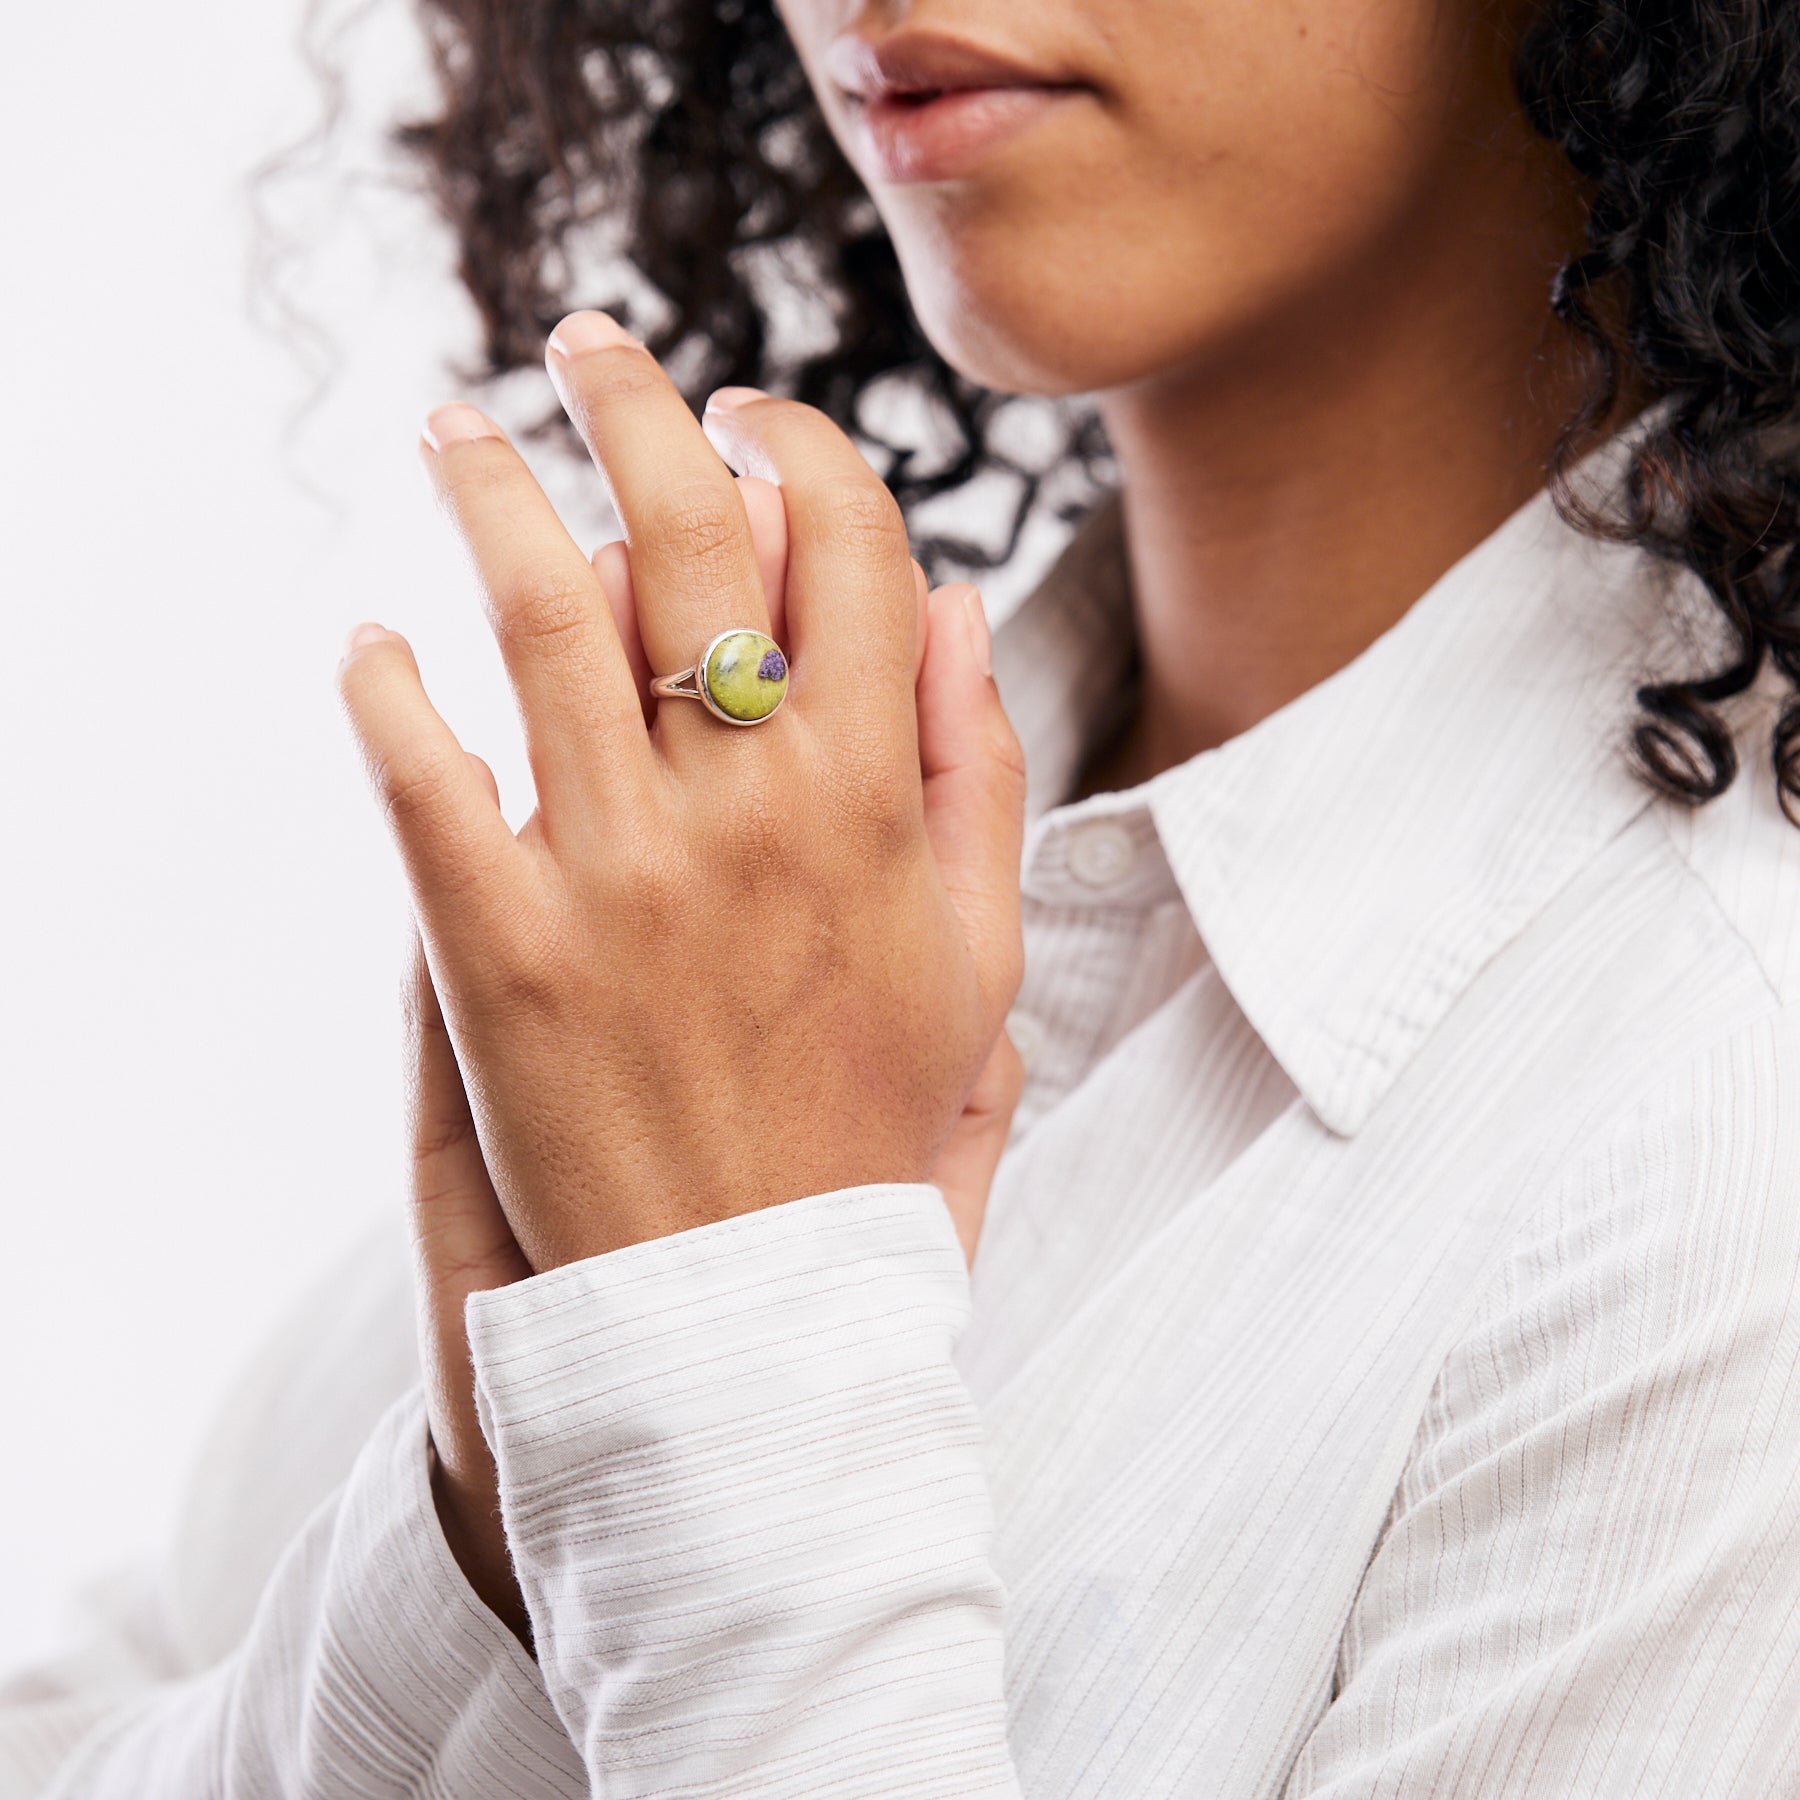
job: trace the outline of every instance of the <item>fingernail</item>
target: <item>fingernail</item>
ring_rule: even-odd
[[[731,411],[749,402],[768,398],[767,392],[751,387],[738,386],[718,389],[708,397],[705,410]]]
[[[973,654],[984,677],[992,677],[991,646],[991,635],[979,589],[970,584],[965,593],[964,606]]]
[[[588,310],[571,314],[558,324],[549,337],[548,348],[564,360],[571,360],[597,350],[622,344],[643,348],[642,342],[604,312]]]
[[[422,429],[425,441],[434,452],[440,452],[452,445],[484,438],[502,439],[504,435],[498,427],[475,408],[461,403],[453,403],[436,408],[428,416]]]
[[[384,626],[373,622],[357,624],[349,633],[344,644],[343,654],[346,658],[361,647],[387,638],[390,634]]]

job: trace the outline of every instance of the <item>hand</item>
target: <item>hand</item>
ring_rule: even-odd
[[[1017,746],[968,631],[931,630],[918,664],[913,569],[893,501],[842,434],[809,408],[741,393],[714,397],[708,432],[740,468],[780,482],[792,536],[786,596],[792,687],[770,721],[740,732],[687,701],[662,702],[648,730],[628,657],[596,576],[496,428],[464,408],[442,416],[426,460],[474,558],[523,711],[541,810],[515,840],[488,789],[425,698],[409,649],[391,632],[363,631],[341,669],[344,697],[397,836],[499,1205],[536,1269],[816,1191],[930,1175],[995,1044],[1019,974],[1017,875],[1023,781]],[[567,329],[551,371],[608,480],[625,523],[641,638],[656,669],[680,668],[717,629],[770,623],[743,500],[683,402],[641,347],[619,337],[579,354]]]
[[[956,1227],[968,1263],[972,1268],[990,1190],[1024,1083],[1024,1066],[1009,1036],[1001,1032],[929,1177],[942,1193]],[[955,767],[957,718],[942,706],[943,684],[921,685],[932,619],[940,632],[960,633],[972,623],[968,608],[980,601],[970,584],[953,584],[933,594],[921,564],[912,560],[917,612],[914,676],[922,768],[944,771]],[[756,476],[737,477],[775,639],[785,642],[788,533],[785,503],[778,485]],[[647,727],[653,727],[657,703],[650,693],[651,672],[642,645],[627,543],[622,538],[599,546],[592,559],[637,686]]]
[[[420,1346],[433,1456],[433,1499],[445,1538],[473,1592],[530,1648],[529,1616],[512,1567],[501,1514],[497,1468],[480,1425],[464,1319],[469,1294],[522,1280],[532,1272],[506,1221],[484,1163],[474,1119],[417,934],[403,992],[408,1044],[408,1126],[412,1156],[411,1211]],[[1002,1032],[932,1172],[957,1228],[966,1258],[972,1266],[987,1200],[1022,1086],[1023,1066],[1009,1037]],[[499,801],[491,773],[478,758],[470,757],[479,777]],[[754,530],[761,503],[745,491]]]
[[[473,1116],[418,938],[404,988],[409,1044],[409,1117],[413,1162],[413,1218],[421,1346],[434,1455],[433,1494],[446,1539],[472,1588],[529,1648],[531,1632],[501,1523],[497,1472],[480,1427],[473,1396],[473,1377],[463,1320],[468,1294],[521,1279],[532,1271],[509,1228],[482,1159]],[[954,1219],[967,1259],[973,1260],[988,1194],[1022,1085],[1023,1067],[1008,1037],[1000,1035],[931,1173]],[[785,637],[786,508],[777,487],[753,476],[738,479],[775,636]],[[593,561],[639,686],[647,726],[654,718],[625,544],[602,545]],[[919,608],[915,678],[922,672],[932,612],[943,630],[965,630],[967,597],[957,589],[928,595],[923,571],[913,564]],[[945,721],[926,710],[920,715],[921,756],[926,765],[944,764],[932,743]],[[498,794],[485,763],[469,760],[497,806]]]

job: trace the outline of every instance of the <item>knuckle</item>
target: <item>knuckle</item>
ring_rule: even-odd
[[[442,833],[437,854],[432,858],[430,878],[432,892],[440,904],[459,902],[469,895],[479,895],[485,903],[500,891],[503,875],[499,863],[491,854],[485,854],[469,841],[468,835],[459,822]]]
[[[450,452],[438,458],[443,497],[458,511],[468,501],[512,490],[518,481],[519,465],[515,452],[500,439],[482,438],[453,446]]]
[[[411,656],[410,646],[397,634],[389,640],[364,647],[340,661],[336,676],[339,699],[355,729],[360,733],[367,710],[377,706],[393,678],[394,658],[399,655],[403,662]]]
[[[426,1049],[438,1039],[447,1036],[447,1030],[426,979],[422,979],[417,972],[410,971],[402,981],[399,994],[401,1018],[406,1041],[415,1059],[422,1057]]]
[[[414,1164],[421,1172],[453,1153],[478,1143],[478,1133],[472,1117],[466,1110],[449,1117],[421,1118],[414,1124],[411,1151]],[[443,1185],[447,1188],[455,1184],[447,1180]]]
[[[918,809],[895,781],[877,779],[846,783],[836,802],[839,829],[862,857],[879,867],[891,867],[912,854],[919,832]]]
[[[825,484],[818,498],[818,516],[825,530],[840,543],[866,551],[891,552],[903,560],[910,559],[910,547],[901,513],[890,491],[871,474],[867,479],[840,475]]]
[[[570,891],[570,953],[581,955],[578,945],[585,942],[590,964],[594,942],[606,943],[614,960],[629,964],[633,946],[645,940],[664,942],[692,911],[705,885],[691,865],[683,835],[653,803],[647,810],[623,810],[604,835],[586,841],[576,853],[581,867]]]
[[[567,996],[567,983],[555,944],[546,937],[522,931],[508,934],[503,945],[495,949],[479,980],[482,1010],[490,1016],[509,1021],[538,1020],[554,1017]]]
[[[413,1233],[425,1276],[436,1290],[453,1294],[470,1287],[494,1285],[497,1270],[504,1267],[505,1243],[481,1214],[494,1204],[479,1181],[459,1176],[436,1180],[428,1168],[416,1168],[412,1191]],[[460,1306],[455,1321],[460,1326]]]
[[[804,834],[795,830],[796,806],[773,767],[757,771],[740,771],[729,792],[729,829],[716,835],[733,881],[745,892],[792,884],[813,853]]]
[[[593,609],[590,594],[557,573],[525,571],[510,593],[495,600],[495,629],[504,649],[555,650],[571,643],[591,624]]]
[[[918,790],[917,760],[911,741],[901,741],[887,719],[868,711],[840,721],[825,777],[829,786],[853,799],[884,800],[895,805],[911,805]]]
[[[697,885],[683,858],[647,838],[639,838],[633,847],[619,858],[614,873],[617,911],[638,929],[659,936],[686,918],[694,904]]]
[[[645,525],[666,551],[682,561],[711,561],[735,551],[748,537],[742,508],[732,493],[708,484],[696,483],[666,491],[647,510]]]
[[[448,754],[429,748],[413,751],[404,758],[390,758],[377,770],[377,786],[383,811],[392,826],[403,833],[442,808],[452,788],[454,774]]]
[[[464,1247],[447,1231],[430,1238],[421,1230],[421,1246],[434,1282],[454,1293],[459,1290],[497,1285],[497,1265],[504,1267],[492,1246]],[[442,1194],[423,1194],[416,1197],[415,1204],[420,1217],[429,1217],[435,1207],[467,1202],[466,1190],[456,1189]]]
[[[624,404],[667,393],[669,380],[644,348],[622,343],[589,352],[576,362],[576,387],[584,407],[592,409]]]

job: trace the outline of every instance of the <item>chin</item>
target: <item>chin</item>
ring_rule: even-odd
[[[953,369],[978,386],[1000,393],[1058,396],[1087,392],[1098,384],[1087,377],[1088,356],[1073,360],[1057,354],[1056,335],[1035,329],[1036,321],[1022,318],[1005,308],[983,313],[968,305],[927,306],[914,302],[923,331],[936,350]]]
[[[949,365],[975,384],[997,392],[1057,396],[1091,393],[1128,385],[1183,354],[1168,328],[1174,321],[1157,321],[1130,297],[1146,290],[1128,276],[1106,279],[1095,273],[1103,258],[1092,254],[1075,262],[1059,251],[1030,241],[1030,235],[935,233],[928,242],[898,231],[893,235],[913,309],[928,340]],[[1061,278],[1045,278],[1045,270],[1072,271]]]

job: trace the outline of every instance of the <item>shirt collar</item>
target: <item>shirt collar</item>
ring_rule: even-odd
[[[1243,1012],[1322,1122],[1342,1136],[1357,1132],[1475,974],[1535,917],[1598,849],[1651,802],[1625,758],[1635,685],[1669,637],[1671,569],[1638,551],[1592,538],[1565,523],[1542,491],[1455,565],[1395,625],[1344,668],[1248,730],[1131,790],[1063,806],[1085,754],[1129,702],[1137,660],[1121,516],[1114,496],[1086,519],[1044,581],[995,631],[994,673],[1027,757],[1027,859],[1047,828],[1090,812],[1147,808],[1180,892],[1217,970]],[[1583,473],[1610,482],[1624,450],[1624,435],[1592,457]]]

